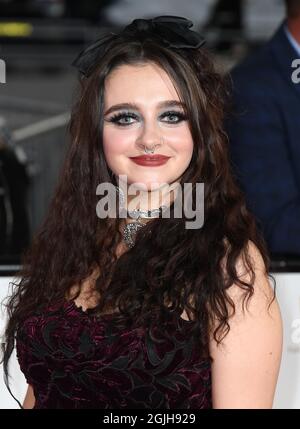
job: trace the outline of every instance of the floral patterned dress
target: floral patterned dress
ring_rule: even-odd
[[[46,310],[28,318],[17,331],[16,345],[18,361],[28,383],[33,387],[36,400],[34,409],[52,409],[56,408],[75,409],[141,408],[156,409],[163,408],[192,409],[212,408],[211,395],[211,358],[203,358],[195,348],[188,333],[192,323],[172,314],[163,328],[172,334],[168,338],[161,334],[161,329],[148,331],[144,328],[133,328],[119,332],[111,321],[112,315],[105,315],[99,319],[93,314],[93,310],[84,311],[72,301],[63,300],[53,305]]]

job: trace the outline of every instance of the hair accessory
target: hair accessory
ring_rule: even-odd
[[[93,42],[84,49],[79,54],[72,63],[80,72],[87,77],[91,74],[98,61],[108,50],[112,41],[119,37],[126,36],[130,36],[134,39],[142,41],[146,39],[150,36],[155,38],[166,47],[178,49],[198,49],[205,43],[205,39],[197,32],[189,29],[193,26],[193,22],[183,17],[166,15],[148,19],[135,19],[118,34],[111,32],[105,35]]]

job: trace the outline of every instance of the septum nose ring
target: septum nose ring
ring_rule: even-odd
[[[157,145],[158,146],[162,143],[155,145],[151,148],[147,148],[144,144],[144,152],[147,154],[153,154]],[[163,139],[161,137],[160,139],[161,143]]]
[[[154,148],[149,148],[149,149],[144,146],[144,152],[147,154],[153,154],[155,149],[155,145]]]

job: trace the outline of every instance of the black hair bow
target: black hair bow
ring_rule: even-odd
[[[118,34],[112,33],[106,34],[91,44],[81,52],[72,63],[82,74],[88,77],[96,65],[98,59],[102,57],[109,48],[109,42],[120,36],[131,36],[138,40],[146,39],[149,36],[156,38],[165,46],[171,48],[183,49],[187,48],[194,49],[201,47],[205,42],[204,38],[197,32],[190,30],[193,25],[193,22],[183,17],[165,15],[149,19],[135,19]]]

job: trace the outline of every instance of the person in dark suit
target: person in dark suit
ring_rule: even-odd
[[[19,257],[23,251],[25,251],[30,242],[30,222],[28,208],[28,191],[30,183],[30,177],[27,168],[27,159],[24,150],[18,145],[13,142],[9,130],[2,123],[0,117],[0,257],[13,257],[14,262]]]
[[[232,167],[243,190],[249,207],[255,215],[267,242],[271,253],[300,255],[300,85],[295,67],[295,59],[300,59],[300,0],[286,0],[287,18],[281,25],[271,40],[258,51],[234,68],[231,74],[232,78],[233,111],[227,123],[227,130],[229,138]]]

